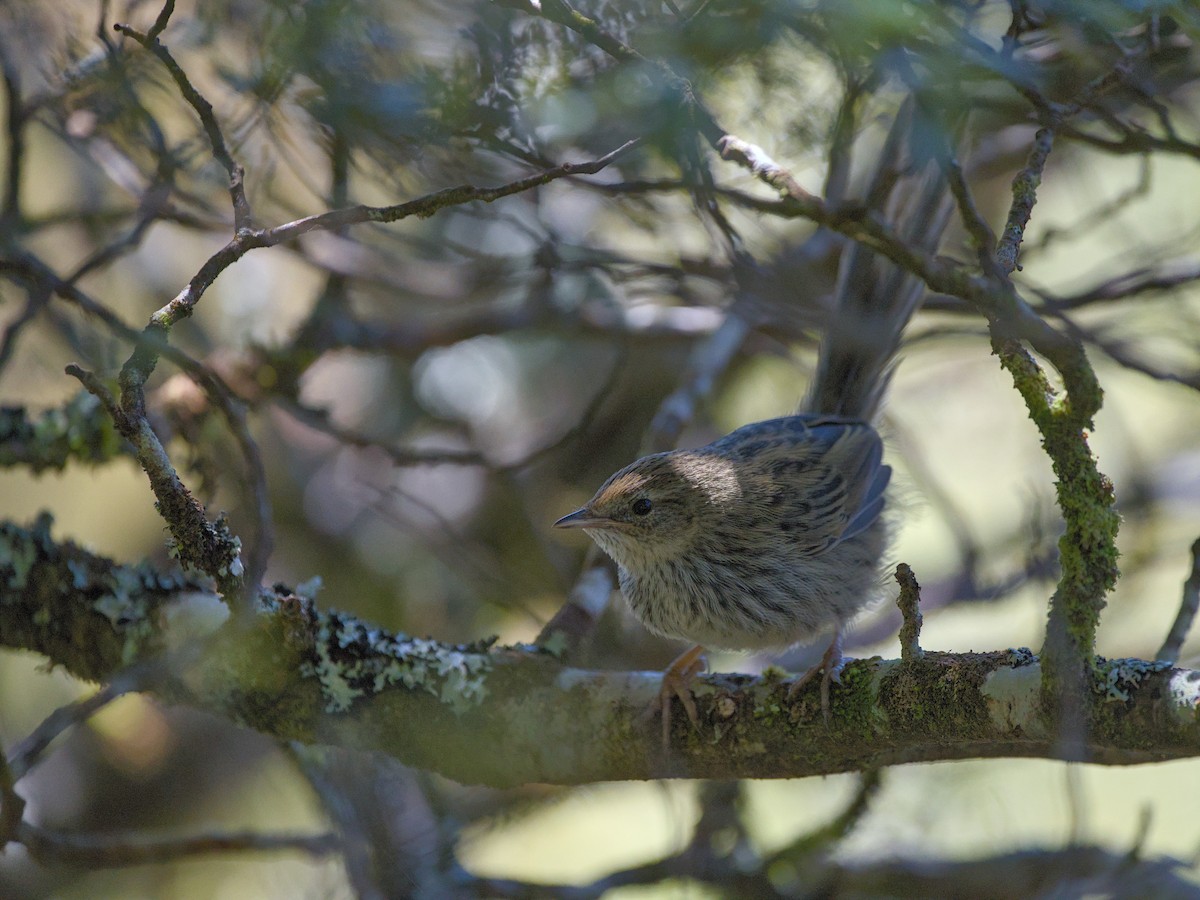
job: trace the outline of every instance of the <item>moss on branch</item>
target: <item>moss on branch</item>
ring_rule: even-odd
[[[832,696],[832,722],[823,723],[816,684],[788,700],[788,682],[776,676],[708,675],[695,684],[701,727],[695,731],[681,712],[672,723],[672,752],[664,756],[658,725],[643,715],[660,690],[660,673],[585,671],[564,666],[551,655],[531,647],[456,646],[386,632],[344,614],[321,611],[311,599],[279,587],[263,598],[251,623],[233,620],[205,583],[139,566],[124,566],[51,537],[48,517],[29,528],[0,524],[0,645],[37,652],[81,678],[104,682],[129,664],[156,656],[177,663],[168,677],[150,688],[165,699],[202,708],[279,738],[375,750],[462,781],[504,785],[533,781],[567,783],[659,777],[764,778],[827,774],[905,762],[1001,756],[1059,757],[1056,723],[1040,702],[1041,668],[1030,651],[954,654],[932,652],[907,661],[873,659],[851,662]],[[1135,659],[1098,663],[1092,685],[1085,758],[1098,763],[1127,764],[1200,755],[1200,674]]]

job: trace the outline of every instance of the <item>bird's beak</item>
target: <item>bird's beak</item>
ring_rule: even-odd
[[[557,520],[553,526],[557,528],[602,528],[612,523],[609,519],[593,515],[588,508],[584,507]]]

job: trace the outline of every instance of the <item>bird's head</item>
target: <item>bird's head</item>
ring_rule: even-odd
[[[741,493],[730,461],[717,456],[684,451],[673,451],[643,457],[611,476],[584,507],[554,522],[557,528],[583,528],[597,544],[621,566],[634,571],[647,565],[686,555],[720,516],[721,506],[735,499]]]

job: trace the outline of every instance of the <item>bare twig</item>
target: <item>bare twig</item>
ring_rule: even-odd
[[[880,75],[874,74],[865,81],[846,75],[843,96],[831,132],[827,157],[828,161],[823,193],[826,201],[834,205],[840,204],[845,198],[849,183],[853,157],[853,144],[857,134],[860,110],[864,96],[873,88]]]
[[[861,773],[855,794],[842,812],[831,821],[816,830],[802,835],[774,853],[765,862],[764,871],[779,862],[802,863],[814,854],[829,850],[852,831],[869,809],[872,801],[882,785],[882,770],[878,768],[868,768]]]
[[[149,33],[143,34],[127,25],[118,23],[113,26],[115,31],[136,41],[160,60],[166,68],[186,101],[198,115],[212,148],[213,156],[225,169],[229,177],[229,187],[234,213],[235,230],[239,231],[252,226],[252,216],[244,185],[244,168],[233,159],[211,104],[193,85],[167,48],[158,40],[158,36],[165,27],[173,7],[173,2],[167,2]]]
[[[943,165],[948,184],[957,204],[960,216],[975,247],[981,271],[988,276],[997,278],[1005,274],[994,250],[996,239],[994,233],[975,203],[963,173],[962,166],[947,144]]]
[[[639,140],[631,140],[594,161],[582,163],[564,163],[527,177],[494,187],[479,187],[464,185],[444,189],[407,202],[381,207],[357,205],[310,216],[249,234],[238,248],[238,256],[251,249],[272,246],[289,241],[315,230],[334,230],[350,224],[395,222],[410,217],[426,218],[445,208],[477,201],[488,203],[547,184],[558,179],[577,175],[597,173],[639,145]],[[234,260],[217,262],[212,278]],[[176,299],[183,303],[190,299],[190,294]]]
[[[1140,268],[1121,274],[1085,291],[1070,295],[1061,296],[1043,292],[1036,292],[1042,299],[1048,312],[1053,313],[1099,303],[1104,303],[1152,293],[1171,291],[1191,284],[1200,279],[1200,267],[1193,264],[1184,264],[1175,272],[1156,271],[1148,268]]]
[[[1116,124],[1121,136],[1118,140],[1093,134],[1068,123],[1064,123],[1059,130],[1062,135],[1111,154],[1122,155],[1145,155],[1151,153],[1163,153],[1180,155],[1200,160],[1200,144],[1173,137],[1162,137],[1140,129],[1135,129],[1123,123]]]
[[[720,327],[695,349],[678,388],[663,400],[644,438],[642,448],[644,452],[655,452],[673,447],[683,427],[694,417],[696,405],[711,393],[720,374],[730,365],[751,330],[751,323],[736,303],[727,314]]]
[[[127,669],[116,675],[105,685],[90,696],[58,708],[48,716],[11,751],[8,762],[14,776],[19,779],[28,774],[48,747],[57,737],[68,729],[82,723],[114,700],[130,692],[140,690],[161,671],[161,666],[153,661]]]
[[[160,440],[151,427],[140,404],[131,411],[127,403],[119,403],[99,378],[75,364],[66,366],[66,372],[77,379],[105,405],[121,435],[132,444],[139,462],[149,478],[159,509],[171,532],[180,561],[212,576],[226,599],[235,609],[244,571],[240,556],[240,543],[230,533],[222,518],[212,525],[207,520],[203,507],[188,490],[176,472]]]
[[[150,41],[156,40],[160,34],[164,31],[168,24],[175,7],[174,0],[166,0],[155,21],[146,34],[146,39]]]
[[[1037,191],[1057,133],[1063,123],[1094,103],[1096,99],[1126,79],[1130,70],[1128,62],[1123,60],[1111,69],[1084,86],[1072,102],[1064,104],[1052,104],[1027,85],[1018,89],[1038,109],[1044,124],[1035,135],[1026,164],[1013,180],[1012,188],[1013,200],[996,252],[996,261],[1006,276],[1019,269],[1018,253],[1037,198]]]
[[[9,322],[0,341],[0,373],[6,368],[15,351],[18,339],[24,330],[35,321],[51,298],[51,291],[39,283],[27,285],[26,292],[26,301],[20,313]]]
[[[21,216],[20,199],[19,195],[25,159],[25,128],[27,109],[21,93],[19,71],[7,47],[0,45],[0,73],[4,88],[6,113],[5,128],[8,138],[7,163],[4,180],[3,196],[0,200],[0,232],[16,226]]]
[[[134,250],[139,246],[151,226],[160,220],[162,212],[166,207],[173,187],[169,180],[160,180],[152,184],[145,192],[140,201],[136,221],[126,234],[101,248],[77,266],[64,280],[69,283],[75,284],[86,275],[111,263],[121,256]]]
[[[899,633],[902,661],[910,662],[920,659],[924,654],[919,642],[922,619],[920,608],[920,585],[908,564],[900,563],[895,570],[895,578],[900,586],[900,593],[897,601],[903,620]]]
[[[1192,563],[1191,573],[1184,583],[1180,607],[1166,639],[1156,655],[1156,660],[1174,663],[1178,660],[1180,650],[1190,629],[1200,603],[1200,538],[1191,545]]]
[[[1093,331],[1085,332],[1080,330],[1083,339],[1123,367],[1162,382],[1178,384],[1196,390],[1200,390],[1200,370],[1194,368],[1189,371],[1180,372],[1167,369],[1136,356],[1129,352],[1123,341],[1111,340]]]
[[[71,282],[58,277],[47,265],[32,255],[22,253],[17,259],[0,261],[0,271],[8,268],[40,284],[99,319],[114,332],[134,344],[134,356],[142,361],[163,355],[176,364],[203,389],[210,402],[221,412],[246,462],[256,516],[246,564],[240,563],[237,548],[229,543],[223,551],[215,544],[211,549],[217,555],[209,560],[212,566],[201,565],[197,567],[226,583],[223,592],[243,583],[252,594],[266,565],[272,543],[271,517],[264,465],[256,443],[250,433],[242,405],[230,388],[213,371],[167,343],[165,330],[151,326],[139,333]],[[159,501],[168,500],[166,509],[187,509],[195,503],[203,520],[203,508],[188,494],[185,501],[165,473],[172,468],[164,450],[145,417],[145,402],[140,386],[122,375],[122,399],[113,406],[105,405],[115,422],[123,421],[125,430],[141,435],[137,441],[122,433],[147,459],[152,487],[166,491]],[[89,378],[88,390],[100,389],[108,393],[99,379],[75,366],[68,372],[79,379],[82,373]],[[190,532],[195,526],[194,515],[177,523],[181,531]],[[146,378],[154,367],[152,363],[145,371]],[[225,531],[220,521],[213,529]],[[242,577],[243,564],[249,577]],[[195,559],[184,561],[196,566]],[[252,596],[242,605],[249,606]]]
[[[148,840],[144,838],[118,834],[89,835],[69,834],[22,823],[18,831],[17,841],[24,844],[34,858],[47,863],[65,864],[96,869],[168,862],[190,857],[220,853],[278,851],[285,850],[301,852],[311,856],[324,856],[341,851],[341,841],[336,835],[329,833],[306,835],[269,834],[258,831],[216,833],[176,839]]]
[[[1010,274],[1019,268],[1017,261],[1019,249],[1036,201],[1036,193],[1054,141],[1055,131],[1049,127],[1042,127],[1036,134],[1026,164],[1013,180],[1012,187],[1013,201],[995,253],[996,262],[1005,274]]]
[[[475,450],[439,449],[395,446],[382,444],[376,439],[351,429],[339,426],[332,422],[327,410],[313,408],[289,398],[275,397],[275,405],[306,425],[332,437],[346,445],[362,448],[369,448],[384,452],[396,466],[437,465],[486,465],[486,461],[482,454]]]
[[[16,779],[6,759],[0,754],[0,854],[9,842],[18,841],[26,802],[15,790]]]
[[[578,33],[597,47],[618,60],[637,62],[646,62],[646,58],[603,29],[596,20],[589,18],[578,12],[563,0],[496,0],[497,4],[520,10],[528,14],[541,17],[565,26]]]

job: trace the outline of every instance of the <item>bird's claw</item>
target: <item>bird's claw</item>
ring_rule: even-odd
[[[842,684],[841,673],[849,659],[842,655],[842,641],[840,630],[835,636],[819,663],[811,668],[792,683],[787,693],[788,700],[794,699],[801,689],[819,673],[822,674],[820,692],[822,715],[827,725],[830,720],[830,683]]]
[[[663,673],[659,699],[647,709],[648,714],[660,711],[662,719],[662,739],[664,750],[669,749],[670,739],[671,705],[673,698],[678,698],[695,730],[700,730],[700,718],[698,709],[690,687],[692,680],[707,667],[707,662],[703,655],[703,647],[695,646],[677,657]]]

